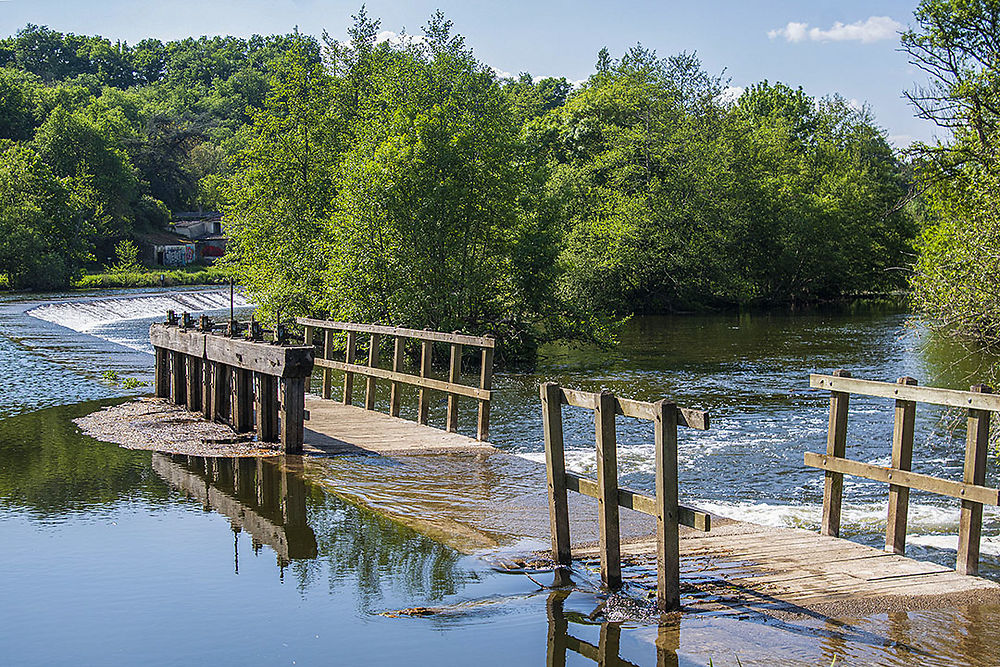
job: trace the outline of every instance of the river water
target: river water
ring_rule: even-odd
[[[121,449],[82,437],[70,419],[147,388],[124,389],[123,378],[152,379],[146,330],[167,309],[228,313],[228,293],[186,289],[0,297],[0,569],[0,655],[5,664],[253,663],[258,664],[539,664],[573,637],[636,664],[801,664],[1000,664],[1000,609],[979,607],[882,615],[861,619],[812,619],[792,624],[761,616],[686,616],[673,627],[589,620],[600,599],[596,591],[576,590],[563,600],[520,575],[499,574],[476,556],[467,556],[363,503],[348,502],[330,485],[355,483],[354,496],[385,491],[394,475],[363,475],[349,458],[326,463],[330,483],[274,469],[167,457]],[[629,323],[613,351],[550,347],[532,372],[505,372],[497,375],[491,440],[521,458],[542,460],[537,386],[543,380],[645,400],[664,398],[712,412],[710,431],[682,430],[679,445],[683,501],[720,514],[765,524],[818,527],[823,475],[802,465],[802,454],[824,449],[829,394],[808,389],[808,373],[847,368],[857,377],[891,381],[908,374],[923,384],[963,388],[984,377],[991,362],[927,335],[903,313],[867,312],[794,315],[638,318]],[[907,555],[953,565],[959,507],[945,498],[912,494]],[[914,470],[960,478],[965,434],[961,416],[922,407],[918,412]],[[849,457],[874,463],[888,463],[892,426],[891,401],[852,399]],[[878,547],[885,527],[886,486],[848,478],[845,484],[844,535]],[[620,471],[627,486],[650,489],[652,478],[651,432],[641,425],[619,420]],[[592,424],[587,415],[566,409],[568,461],[574,471],[593,472]],[[1000,513],[986,508],[982,566],[983,575],[1000,580]],[[382,614],[409,607],[436,607],[440,613],[417,618]],[[501,547],[522,537],[513,530],[493,536]],[[997,485],[998,460],[992,455],[987,484]],[[471,433],[474,410],[467,409],[462,428]],[[568,664],[590,664],[571,650]]]

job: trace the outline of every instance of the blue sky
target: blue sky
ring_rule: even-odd
[[[930,140],[937,131],[928,123],[916,119],[901,93],[924,79],[898,50],[898,31],[911,24],[916,1],[729,1],[623,1],[619,2],[522,0],[470,2],[443,0],[398,2],[378,0],[366,3],[370,15],[381,18],[383,30],[417,32],[436,8],[445,12],[481,60],[504,72],[584,79],[593,71],[597,50],[606,45],[615,57],[637,41],[665,56],[682,50],[696,51],[710,73],[725,70],[733,87],[742,87],[763,79],[801,86],[811,95],[838,93],[853,101],[870,104],[877,120],[898,147],[915,140]],[[143,2],[139,0],[0,0],[0,35],[12,34],[29,22],[79,34],[96,34],[133,43],[148,36],[166,40],[201,35],[239,35],[287,33],[297,25],[302,32],[318,35],[325,29],[334,37],[346,37],[346,29],[361,3],[357,0],[172,0],[168,2]]]

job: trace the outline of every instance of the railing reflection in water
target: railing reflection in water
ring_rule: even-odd
[[[318,551],[316,535],[307,522],[306,503],[307,489],[299,470],[302,462],[295,457],[255,458],[232,458],[153,454],[152,461],[153,470],[172,487],[200,501],[207,510],[213,510],[228,517],[235,533],[244,530],[251,535],[255,549],[264,543],[276,552],[279,566],[287,565],[292,559],[316,559]]]
[[[564,667],[567,662],[567,652],[572,651],[602,666],[636,667],[635,664],[619,656],[622,627],[619,623],[604,622],[600,626],[599,642],[595,645],[569,634],[570,619],[564,609],[564,603],[572,590],[553,590],[546,600],[546,610],[548,622],[548,643],[546,659],[546,667]],[[680,641],[680,623],[666,623],[658,626],[658,632],[655,644],[656,667],[676,667],[678,663],[677,653]]]

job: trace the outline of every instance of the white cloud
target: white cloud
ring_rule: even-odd
[[[864,111],[864,104],[859,101],[857,98],[852,98],[847,101],[847,106],[851,109],[855,111]]]
[[[423,43],[427,41],[425,35],[418,35],[402,34],[391,31],[381,31],[376,36],[376,43],[388,42],[394,46],[398,46]]]
[[[719,97],[723,103],[732,103],[739,99],[745,91],[745,87],[741,86],[727,86],[722,92]]]
[[[785,27],[769,31],[767,36],[771,39],[783,38],[789,42],[801,42],[806,40],[819,42],[836,41],[858,41],[864,43],[869,43],[896,38],[898,32],[904,28],[902,24],[887,16],[872,16],[865,20],[847,24],[837,21],[828,29],[824,30],[816,27],[810,28],[807,22],[789,22]]]

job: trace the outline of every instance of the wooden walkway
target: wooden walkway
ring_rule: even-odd
[[[305,403],[309,418],[304,425],[304,452],[315,454],[373,453],[386,455],[399,454],[426,454],[456,452],[498,452],[492,445],[458,433],[447,431],[366,409],[360,406],[349,405],[307,394]]]
[[[686,611],[737,613],[778,611],[864,614],[958,605],[973,602],[1000,603],[1000,584],[980,577],[960,575],[950,568],[889,553],[847,540],[800,529],[767,527],[714,517],[711,532],[686,531],[680,538],[682,602]],[[641,586],[655,585],[656,539],[649,537],[621,545],[626,564],[626,580]],[[596,545],[574,549],[574,557],[594,565],[600,553]]]
[[[970,600],[1000,603],[1000,584],[978,577],[958,575],[952,568],[920,561],[806,530],[766,527],[713,516],[711,532],[684,529],[680,539],[682,604],[685,610],[724,613],[745,613],[753,611],[868,613],[959,604]],[[305,429],[306,454],[369,453],[389,456],[478,452],[488,457],[515,458],[470,437],[333,401],[306,395],[306,403],[310,416]],[[624,580],[645,587],[656,585],[656,540],[652,535],[622,543]],[[530,467],[541,493],[533,499],[519,499],[517,506],[522,514],[526,503],[537,503],[537,514],[545,516],[545,466],[521,460],[518,464]],[[573,558],[592,564],[598,562],[598,546],[574,545]],[[468,525],[483,527],[491,522],[478,502]],[[462,498],[456,498],[453,519],[461,520]],[[497,506],[496,526],[501,526],[503,507]],[[593,529],[577,531],[574,526],[574,535],[593,535]],[[411,509],[418,500],[407,495],[405,502]],[[536,534],[538,540],[548,540],[548,534]],[[593,520],[594,512],[582,512]]]

